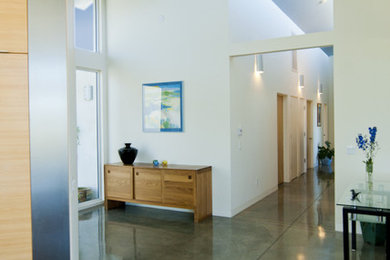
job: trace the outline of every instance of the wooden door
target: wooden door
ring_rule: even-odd
[[[307,109],[306,107],[307,113],[307,168],[309,169],[313,168],[313,119],[312,102],[308,100],[307,103]]]
[[[306,172],[307,167],[306,162],[307,146],[307,139],[306,118],[306,100],[301,98],[299,101],[299,134],[298,132],[299,138],[299,169],[299,173],[302,174]]]
[[[135,200],[154,202],[162,202],[162,182],[161,171],[154,169],[139,169],[135,168],[134,181],[134,196]]]
[[[130,200],[133,199],[133,168],[129,166],[118,167],[112,166],[105,166],[105,189],[106,197],[110,199]]]
[[[280,184],[284,182],[284,130],[283,132],[284,125],[283,120],[284,116],[283,109],[283,96],[279,95],[277,97],[277,135],[278,155],[278,184]]]
[[[27,0],[0,0],[0,52],[23,53],[27,53]]]
[[[190,208],[194,208],[194,174],[190,171],[182,171],[170,170],[164,172],[163,177],[163,203],[175,206]]]
[[[29,139],[29,114],[27,54],[0,54],[0,207],[1,211],[0,218],[0,259],[32,259],[32,254],[31,207],[30,172]]]
[[[290,130],[289,128],[290,134],[290,181],[298,176],[298,98],[294,97],[291,97],[290,100]]]
[[[322,123],[321,121],[323,136],[323,143],[325,146],[325,141],[329,141],[328,132],[328,111],[327,104],[323,104],[322,117]]]

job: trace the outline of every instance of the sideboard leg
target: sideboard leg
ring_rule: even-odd
[[[352,231],[351,229],[352,233],[352,251],[356,251],[356,221],[354,220],[351,221],[352,227]]]
[[[345,260],[349,260],[349,243],[348,218],[348,212],[346,208],[343,208],[343,240],[344,258]]]
[[[199,217],[198,212],[195,207],[194,212],[194,223],[198,223],[199,221]]]
[[[207,171],[205,171],[201,173],[197,174],[196,178],[196,204],[194,210],[194,222],[196,223],[212,215],[212,183],[211,170]]]
[[[390,234],[390,214],[389,214],[387,215],[386,216],[386,242],[385,240],[386,246],[386,259],[390,259],[390,236],[389,238]]]
[[[122,207],[126,204],[124,202],[109,200],[106,199],[104,203],[105,208],[106,210],[119,207]]]

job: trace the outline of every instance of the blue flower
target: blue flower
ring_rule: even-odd
[[[356,144],[357,144],[359,149],[361,149],[365,150],[366,142],[363,137],[362,134],[359,134],[357,138],[356,139]]]
[[[370,142],[373,143],[375,142],[376,135],[377,129],[376,127],[371,128],[370,126],[369,128],[370,138]]]
[[[378,127],[370,127],[368,128],[369,132],[369,137],[367,137],[367,135],[358,134],[357,138],[356,136],[356,141],[358,149],[362,149],[364,152],[366,156],[367,160],[363,162],[366,162],[364,163],[372,162],[377,150],[378,150],[378,145],[376,140],[377,128]]]
[[[359,149],[361,149],[365,151],[367,149],[368,143],[367,145],[368,141],[367,138],[363,137],[362,133],[361,135],[360,133],[356,139],[356,142],[358,146]]]

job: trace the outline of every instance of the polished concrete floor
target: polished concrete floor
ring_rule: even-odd
[[[333,174],[325,171],[315,169],[287,184],[280,185],[278,190],[233,218],[212,217],[197,224],[193,224],[193,217],[192,213],[177,212],[132,206],[106,211],[101,207],[79,213],[79,222],[80,259],[106,259],[110,260],[129,259],[270,259],[343,259],[342,233],[334,231],[334,185]],[[357,251],[352,253],[352,259],[384,259],[384,247],[375,247],[364,243],[358,234],[357,243]]]

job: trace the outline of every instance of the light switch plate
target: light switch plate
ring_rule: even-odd
[[[242,128],[238,128],[237,133],[238,136],[242,136],[243,132],[243,129]]]
[[[350,155],[354,155],[356,152],[356,147],[352,145],[348,145],[350,146],[347,146],[347,154]]]

